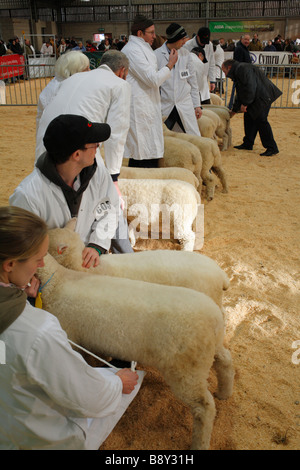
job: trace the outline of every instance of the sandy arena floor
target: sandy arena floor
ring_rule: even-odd
[[[300,114],[297,110],[271,110],[270,120],[280,151],[279,156],[266,158],[258,156],[263,150],[258,137],[253,152],[231,149],[222,153],[224,165],[228,177],[230,192],[225,196],[218,187],[214,200],[205,204],[205,240],[202,252],[217,261],[230,277],[231,284],[224,301],[227,313],[226,341],[232,353],[236,371],[234,396],[226,402],[216,401],[217,413],[211,443],[211,450],[300,450],[300,389],[299,384],[300,362],[299,278],[300,162],[299,157],[300,135]],[[102,449],[186,450],[190,447],[192,422],[190,412],[175,399],[161,377],[155,370],[147,369],[148,373],[138,396],[104,444]],[[0,111],[2,127],[0,146],[1,175],[0,205],[7,205],[9,196],[21,180],[32,170],[34,160],[36,107],[2,107]],[[236,115],[232,121],[233,139],[234,145],[242,143],[243,131],[242,115]],[[176,244],[167,241],[139,242],[139,249],[177,248]],[[215,390],[215,377],[212,372],[209,382],[211,391]],[[292,344],[298,340],[298,350]]]

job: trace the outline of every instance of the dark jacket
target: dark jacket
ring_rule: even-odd
[[[236,98],[233,107],[233,111],[236,112],[240,111],[241,105],[247,106],[247,111],[252,119],[257,119],[263,111],[273,103],[282,93],[264,74],[258,67],[252,64],[234,62],[231,69],[228,74],[228,77],[234,81],[236,86]]]
[[[236,46],[234,51],[234,55],[233,57],[236,61],[241,62],[252,63],[249,51],[247,47],[243,45],[241,41],[239,41]]]

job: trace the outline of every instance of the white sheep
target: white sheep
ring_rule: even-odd
[[[189,169],[183,168],[172,167],[164,168],[144,168],[130,167],[122,166],[120,172],[119,179],[167,179],[180,180],[192,184],[195,188],[201,194],[202,185],[200,184],[198,179]]]
[[[218,386],[216,396],[221,399],[226,399],[232,394],[234,374],[230,352],[224,346],[224,324],[221,310],[208,296],[190,289],[166,286],[139,281],[97,275],[69,270],[60,265],[49,253],[45,258],[45,267],[38,270],[38,275],[44,287],[42,291],[43,307],[57,317],[70,340],[98,355],[111,356],[127,361],[135,360],[141,365],[155,368],[160,372],[175,395],[189,407],[193,416],[193,426],[192,449],[199,450],[209,449],[211,435],[215,413],[214,399],[208,389],[207,380],[213,364],[217,374]]]
[[[202,180],[201,176],[202,164],[202,157],[199,149],[192,144],[188,144],[183,146],[174,141],[168,136],[166,132],[168,131],[167,127],[163,123],[164,135],[164,157],[158,161],[159,168],[173,167],[184,168],[190,170],[195,175],[199,182],[202,188]]]
[[[201,118],[197,119],[197,121],[201,136],[213,139],[216,139],[216,137],[217,123],[215,122],[209,117],[205,115],[202,115]]]
[[[201,201],[199,194],[193,186],[186,182],[175,180],[157,180],[119,179],[118,183],[122,196],[126,200],[127,214],[127,219],[129,223],[129,236],[132,246],[135,246],[136,241],[136,237],[144,237],[148,238],[148,229],[151,225],[152,235],[152,239],[154,231],[158,234],[160,230],[160,216],[162,215],[162,225],[161,229],[163,238],[168,239],[172,236],[179,241],[183,250],[188,251],[194,251],[195,234],[192,229],[193,223],[196,219]],[[140,228],[139,232],[135,229],[139,226]]]
[[[210,98],[211,104],[217,105],[219,106],[223,106],[224,104],[223,99],[221,97],[214,93],[210,93]]]
[[[229,288],[229,278],[214,260],[200,253],[171,250],[154,250],[113,256],[105,255],[100,257],[100,264],[95,268],[89,269],[82,267],[82,253],[85,246],[78,233],[74,231],[77,219],[73,219],[66,227],[49,230],[49,253],[64,267],[78,271],[89,272],[94,274],[124,278],[165,285],[189,288],[206,294],[223,310],[223,293]]]
[[[210,117],[212,113],[216,114],[220,120],[219,124],[216,129],[216,137],[221,140],[221,150],[224,151],[228,149],[232,144],[232,131],[230,123],[230,110],[226,107],[222,105],[217,105],[211,104],[209,105],[203,105],[203,111],[204,115],[209,115]]]
[[[215,187],[215,181],[213,176],[210,171],[211,170],[218,176],[222,184],[224,194],[228,192],[227,178],[222,163],[222,157],[218,146],[215,140],[203,137],[191,135],[192,134],[179,133],[171,131],[163,124],[163,129],[165,136],[172,137],[185,141],[185,143],[191,143],[199,149],[202,157],[202,162],[201,177],[206,186],[206,199],[209,201],[213,199]],[[165,145],[170,145],[168,141]],[[175,146],[173,142],[172,146]]]

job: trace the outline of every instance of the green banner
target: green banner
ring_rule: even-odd
[[[212,33],[250,33],[268,31],[274,31],[274,24],[266,21],[229,21],[227,22],[219,21],[217,22],[209,22],[209,28]]]
[[[100,51],[101,52],[84,52],[85,55],[89,58],[90,64],[90,69],[92,70],[99,67],[101,60],[102,57],[104,52]]]

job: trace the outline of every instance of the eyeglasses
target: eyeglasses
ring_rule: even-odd
[[[153,36],[155,35],[155,31],[144,31],[144,34],[149,34]]]

